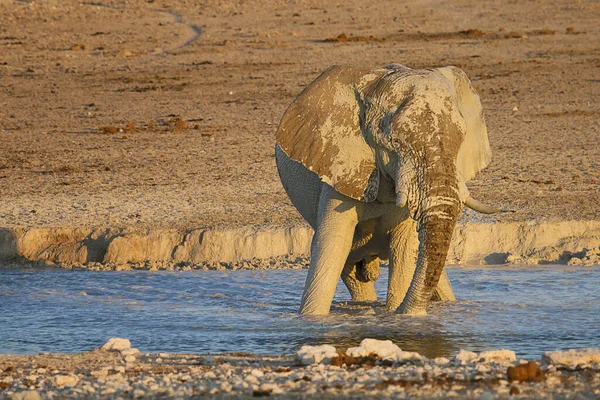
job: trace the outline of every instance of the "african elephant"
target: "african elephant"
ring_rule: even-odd
[[[355,299],[374,300],[373,281],[378,272],[377,258],[389,259],[389,280],[386,308],[405,314],[424,315],[437,287],[437,296],[443,299],[453,299],[452,289],[444,273],[444,266],[454,227],[463,205],[485,214],[501,211],[485,205],[470,197],[465,183],[490,162],[491,154],[480,100],[465,73],[456,66],[424,70],[412,69],[396,63],[381,68],[369,69],[334,66],[325,71],[298,96],[285,112],[277,132],[276,163],[284,187],[294,205],[315,231],[311,246],[311,261],[300,309],[303,314],[324,315],[329,311],[340,275]]]

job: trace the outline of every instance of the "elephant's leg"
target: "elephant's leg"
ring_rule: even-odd
[[[311,246],[311,261],[301,305],[300,312],[304,314],[323,315],[328,314],[335,292],[336,287],[351,249],[355,228],[358,222],[358,214],[356,201],[338,193],[328,185],[324,185],[320,195],[316,227]]]
[[[412,218],[407,218],[392,229],[389,235],[389,272],[388,289],[386,307],[387,311],[392,311],[396,310],[404,298],[412,281],[416,265],[419,243],[418,236],[416,230],[416,223]]]
[[[375,291],[374,280],[368,281],[363,279],[358,271],[359,267],[358,263],[347,262],[342,272],[341,276],[344,283],[351,295],[352,301],[366,302],[377,301],[377,296]]]
[[[432,298],[433,301],[455,301],[456,299],[450,282],[445,269],[444,269],[440,278],[440,280]]]
[[[367,255],[363,260],[357,264],[357,275],[360,280],[366,282],[371,281],[375,281],[379,278],[380,272],[380,267],[379,258],[376,256]]]

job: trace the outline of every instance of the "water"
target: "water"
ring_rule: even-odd
[[[537,358],[544,350],[591,347],[600,347],[600,267],[577,268],[560,266],[545,266],[541,268],[459,269],[449,267],[448,272],[459,301],[431,307],[426,317],[410,317],[384,313],[376,307],[377,315],[369,315],[369,308],[345,304],[350,297],[340,282],[331,315],[318,318],[306,318],[296,314],[307,270],[152,272],[145,271],[105,272],[3,268],[0,272],[0,353],[78,352],[100,347],[109,337],[125,337],[131,339],[133,345],[143,351],[211,353],[240,351],[263,354],[293,353],[303,344],[331,344],[341,347],[357,345],[364,337],[391,339],[405,350],[416,351],[429,357],[454,355],[461,348],[477,351],[502,348],[514,349],[520,357]],[[376,284],[381,299],[385,296],[387,269]]]

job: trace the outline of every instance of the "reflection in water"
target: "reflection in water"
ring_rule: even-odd
[[[600,300],[597,289],[600,279],[600,268],[545,267],[524,269],[448,269],[459,302],[432,304],[426,317],[411,317],[385,313],[382,305],[349,304],[345,288],[340,283],[330,316],[310,318],[296,314],[306,275],[306,270],[177,272],[159,272],[137,271],[115,272],[71,271],[52,269],[2,269],[0,283],[0,353],[71,352],[89,350],[99,346],[110,336],[128,337],[142,351],[193,352],[199,353],[240,351],[265,354],[293,353],[302,345],[328,343],[342,349],[358,345],[366,337],[392,340],[404,350],[418,352],[428,357],[452,356],[461,348],[477,351],[502,348],[514,349],[520,357],[537,357],[546,349],[600,347]],[[386,274],[382,274],[377,289],[381,299],[385,298]]]

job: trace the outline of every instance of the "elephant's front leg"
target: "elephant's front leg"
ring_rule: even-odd
[[[317,224],[311,247],[311,261],[300,309],[301,314],[324,315],[328,314],[335,292],[336,287],[352,246],[354,231],[358,221],[357,202],[338,193],[328,185],[324,185],[319,200]]]
[[[388,293],[386,304],[387,311],[395,311],[404,299],[413,278],[416,265],[419,244],[418,235],[416,228],[416,223],[413,219],[408,218],[392,229],[390,233],[390,253],[389,270]],[[456,299],[451,285],[445,270],[444,270],[433,296],[433,301],[455,301]]]
[[[342,279],[351,295],[352,301],[363,302],[372,302],[377,301],[377,297],[375,289],[374,282],[376,279],[373,272],[375,270],[379,271],[379,259],[376,257],[369,260],[364,260],[358,263],[347,261],[342,273]],[[366,269],[367,274],[364,273]]]

